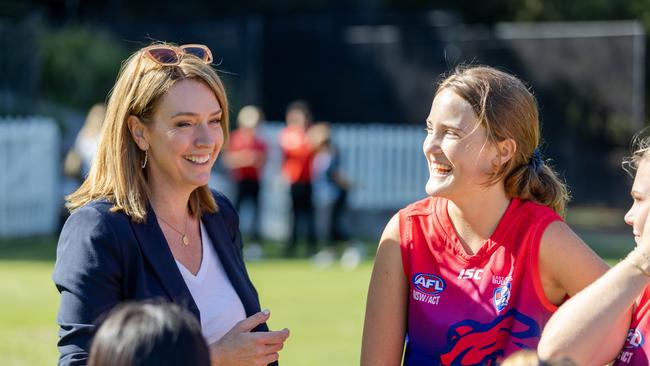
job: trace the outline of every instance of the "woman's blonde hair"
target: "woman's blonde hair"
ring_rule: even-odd
[[[632,147],[632,155],[623,159],[623,169],[633,176],[633,172],[637,169],[641,161],[645,158],[649,157],[650,149],[650,136],[647,135],[648,129],[646,128],[639,132],[633,137],[631,145]]]
[[[88,176],[77,191],[66,197],[66,206],[71,212],[96,199],[106,199],[113,203],[113,211],[124,211],[134,222],[144,222],[146,218],[149,192],[145,171],[140,167],[145,155],[138,147],[132,137],[127,122],[130,115],[136,116],[145,124],[150,124],[158,103],[176,82],[186,79],[193,79],[205,83],[214,93],[223,111],[221,125],[226,141],[228,137],[228,102],[223,83],[213,68],[195,56],[183,55],[178,66],[162,66],[145,56],[141,49],[130,56],[123,64],[109,98],[104,122],[97,151]],[[204,212],[216,212],[217,205],[207,185],[198,188],[191,193],[189,204],[190,214],[199,216]]]
[[[531,200],[547,206],[562,215],[569,198],[568,189],[549,165],[543,161],[539,153],[540,131],[537,103],[535,98],[522,81],[512,75],[487,66],[460,66],[442,80],[436,91],[436,95],[445,90],[451,90],[470,104],[480,123],[486,129],[489,142],[495,143],[512,138],[516,144],[516,151],[513,157],[494,172],[488,183],[493,184],[503,179],[507,196]]]

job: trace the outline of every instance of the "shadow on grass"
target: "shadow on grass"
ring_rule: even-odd
[[[614,263],[624,257],[634,246],[634,240],[629,227],[619,230],[613,230],[609,228],[597,229],[593,227],[588,228],[582,227],[574,227],[577,233],[598,255],[607,260]],[[57,237],[53,235],[44,236],[8,239],[0,239],[0,261],[38,261],[51,262],[55,260]],[[287,259],[284,255],[284,247],[283,243],[272,241],[262,241],[263,259]],[[310,257],[306,243],[299,243],[294,259],[304,259]],[[366,260],[374,260],[375,242],[365,242],[366,252]],[[334,249],[337,256],[340,256],[344,246],[338,246]],[[251,241],[245,240],[245,248]]]
[[[50,235],[52,236],[44,236],[20,238],[8,239],[0,239],[0,260],[5,261],[11,260],[22,261],[36,261],[53,262],[55,258],[57,240],[56,236]]]
[[[6,239],[0,239],[0,261],[39,261],[52,262],[55,260],[56,248],[58,237],[54,235],[44,236]],[[303,242],[299,242],[294,256],[290,258],[285,257],[284,252],[284,244],[276,241],[262,241],[261,243],[263,250],[263,259],[293,259],[300,260],[310,258],[311,254],[307,249],[307,244]],[[346,246],[340,245],[333,248],[339,257]],[[366,242],[367,249],[367,253],[374,253],[375,248]],[[244,240],[244,247],[252,243],[252,240]]]
[[[374,259],[374,253],[376,250],[376,242],[368,240],[353,240],[345,242],[338,242],[331,245],[327,245],[320,243],[314,247],[310,247],[306,241],[302,240],[298,240],[294,252],[289,256],[286,249],[286,243],[282,241],[272,240],[263,240],[259,243],[250,239],[244,238],[244,254],[252,245],[261,244],[262,250],[262,255],[263,259],[299,260],[310,259],[318,252],[326,249],[332,252],[336,258],[339,258],[348,247],[353,246],[359,246],[364,254],[364,259]]]

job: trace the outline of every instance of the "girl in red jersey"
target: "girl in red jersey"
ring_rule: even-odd
[[[380,240],[368,295],[361,359],[361,365],[398,365],[404,354],[404,365],[492,365],[517,350],[536,347],[544,324],[560,304],[586,286],[607,270],[607,266],[567,226],[561,218],[568,196],[566,188],[540,156],[538,111],[535,99],[522,82],[513,76],[489,67],[470,67],[458,69],[440,83],[435,94],[427,125],[423,149],[431,173],[425,189],[429,197],[400,210],[388,223]]]
[[[628,162],[631,168],[637,170],[631,193],[633,204],[625,216],[625,222],[632,226],[637,246],[629,253],[627,257],[582,292],[562,306],[549,322],[539,346],[540,357],[545,358],[559,356],[569,357],[581,365],[602,365],[614,360],[614,365],[641,365],[645,366],[650,365],[650,294],[650,205],[650,136],[636,141],[636,150]]]

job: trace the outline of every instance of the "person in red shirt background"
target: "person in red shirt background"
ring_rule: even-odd
[[[253,219],[251,235],[251,240],[248,247],[259,246],[259,215],[260,211],[259,198],[260,186],[262,171],[267,159],[267,145],[256,133],[257,128],[264,117],[260,109],[251,105],[242,108],[239,113],[237,119],[238,128],[230,134],[228,149],[225,155],[225,163],[231,170],[232,176],[237,186],[237,191],[235,202],[236,209],[240,212],[242,203],[249,201],[253,204]]]
[[[304,222],[307,232],[308,252],[312,254],[316,251],[316,243],[314,208],[312,200],[311,167],[314,155],[313,149],[309,144],[306,137],[306,131],[312,123],[312,115],[307,103],[303,101],[295,101],[289,104],[286,113],[286,120],[287,126],[281,131],[279,139],[284,158],[282,166],[282,173],[290,185],[291,204],[292,212],[289,237],[285,252],[286,257],[295,255],[299,222]]]

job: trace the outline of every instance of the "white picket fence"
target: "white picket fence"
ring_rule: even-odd
[[[62,203],[60,184],[59,131],[53,119],[42,117],[14,118],[0,118],[0,237],[7,237],[51,233],[55,231],[58,223],[58,213]]]
[[[354,184],[349,196],[349,204],[351,208],[367,211],[378,210],[396,210],[425,196],[424,186],[428,176],[426,164],[422,151],[422,145],[425,135],[424,127],[418,126],[394,126],[382,124],[332,124],[333,140],[340,152],[343,174]],[[280,240],[287,236],[289,220],[289,201],[288,186],[280,172],[282,155],[278,142],[278,134],[285,124],[279,123],[265,123],[260,130],[260,134],[269,145],[269,156],[264,170],[261,197],[262,211],[260,217],[263,235]],[[211,184],[231,197],[235,190],[225,176],[215,176]],[[242,212],[242,226],[247,227],[247,212]]]
[[[428,177],[428,172],[425,159],[422,151],[422,144],[426,134],[423,127],[418,126],[362,125],[335,125],[333,129],[333,140],[341,150],[343,173],[354,183],[354,189],[351,193],[351,206],[356,208],[371,209],[383,209],[400,208],[406,204],[424,196],[424,186]]]

